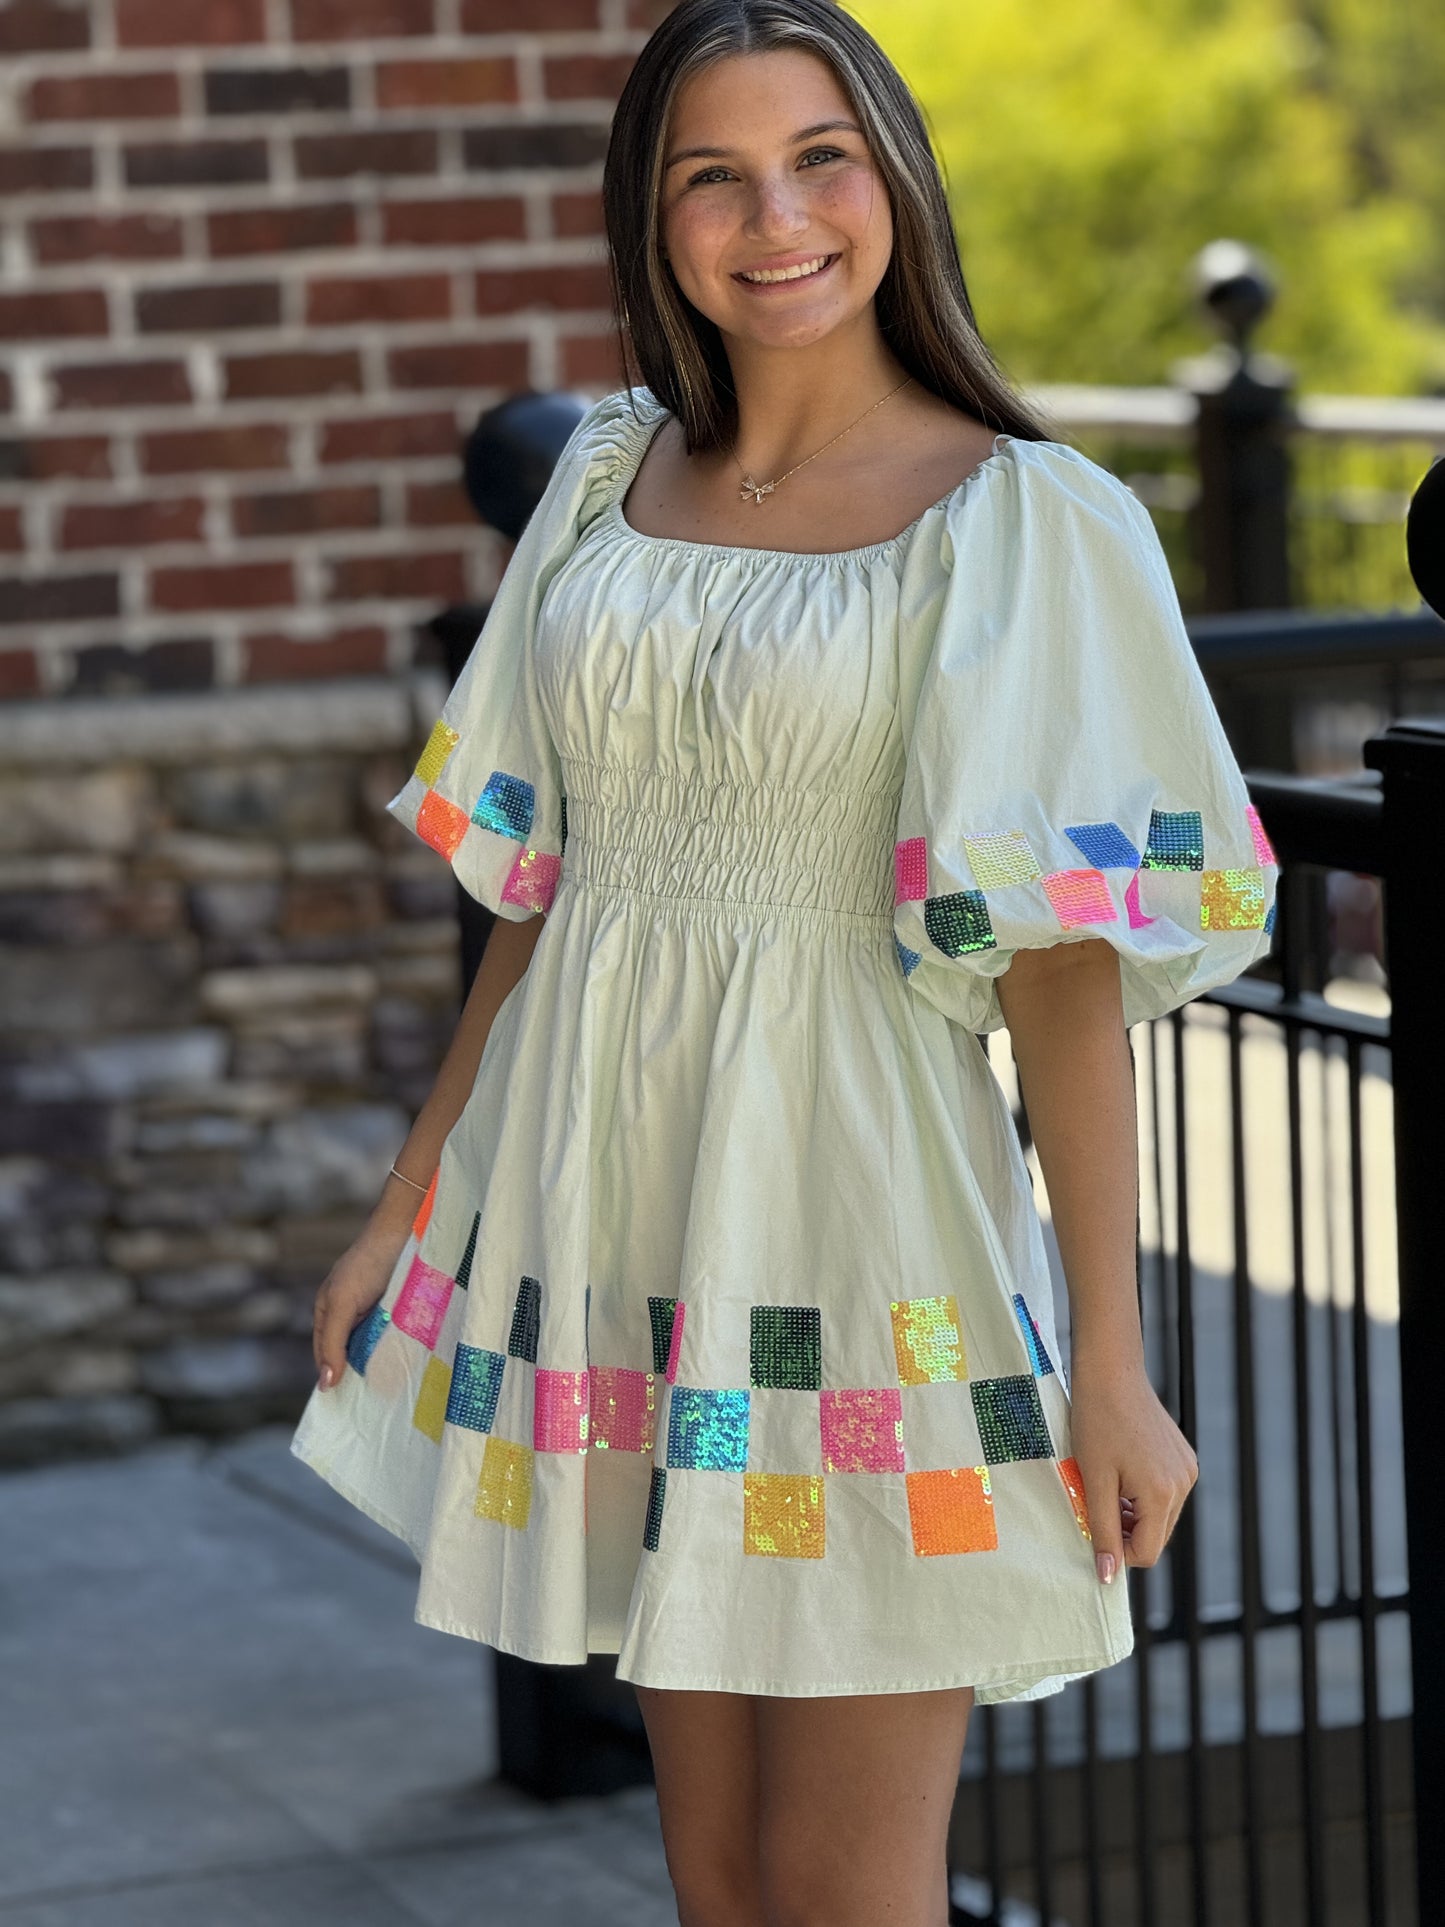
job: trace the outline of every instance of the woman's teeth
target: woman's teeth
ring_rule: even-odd
[[[766,283],[802,278],[820,271],[833,257],[825,254],[809,262],[785,269],[742,272],[739,277],[747,281]]]

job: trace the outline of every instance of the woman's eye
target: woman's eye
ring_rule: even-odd
[[[812,149],[802,157],[805,161],[810,161],[816,158],[829,159],[841,157],[841,150],[829,148]]]
[[[720,167],[713,167],[700,172],[691,178],[689,185],[708,184],[710,176],[719,176],[725,174],[726,170]]]

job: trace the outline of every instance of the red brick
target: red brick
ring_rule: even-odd
[[[608,151],[608,126],[601,121],[552,122],[531,123],[514,121],[463,129],[463,158],[466,168],[490,174],[500,170],[583,168],[601,162]]]
[[[0,54],[13,55],[27,53],[72,51],[90,46],[89,7],[85,4],[55,4],[53,0],[11,0],[11,4],[0,7]]]
[[[607,271],[603,265],[581,265],[479,270],[474,277],[476,310],[479,315],[512,315],[530,307],[570,310],[587,309],[610,309],[611,299]]]
[[[18,505],[0,506],[0,550],[12,553],[22,553],[26,547],[24,530]]]
[[[436,131],[428,129],[399,130],[302,136],[294,137],[294,149],[298,176],[303,179],[340,179],[362,174],[386,176],[409,176],[435,174],[438,166],[438,141]]]
[[[330,352],[294,350],[248,356],[228,356],[224,365],[226,399],[235,400],[362,392],[364,385],[360,357],[357,351],[348,349]]]
[[[220,284],[210,283],[138,289],[135,296],[135,321],[139,333],[174,332],[201,336],[234,328],[275,327],[281,320],[280,284],[273,282]]]
[[[10,374],[5,370],[0,368],[0,409],[9,412],[13,407],[13,389]]]
[[[89,148],[27,144],[23,146],[0,146],[0,194],[57,192],[90,187],[93,181],[93,155]]]
[[[434,0],[291,0],[292,37],[296,41],[359,41],[368,39],[429,35],[435,30]]]
[[[111,474],[109,440],[99,436],[57,436],[36,438],[0,440],[0,480],[39,481],[57,479],[107,480]]]
[[[158,690],[213,688],[215,681],[214,646],[208,638],[172,638],[149,645],[99,644],[74,650],[68,694],[130,694]]]
[[[59,546],[63,549],[139,547],[169,542],[198,542],[204,539],[205,503],[198,497],[143,501],[109,501],[97,503],[71,503],[65,506],[60,517]]]
[[[627,27],[650,34],[673,9],[676,0],[628,0],[626,20]]]
[[[310,206],[281,206],[217,211],[207,217],[208,251],[215,257],[356,246],[358,234],[355,207],[345,203]]]
[[[627,379],[615,330],[599,335],[564,338],[560,344],[561,379],[565,385],[600,386],[610,389],[625,385]]]
[[[595,99],[615,102],[635,62],[636,54],[572,54],[543,60],[544,92],[554,99]]]
[[[126,184],[131,187],[171,187],[252,184],[269,180],[269,153],[264,139],[213,139],[165,143],[132,144],[125,147],[123,157]]]
[[[389,380],[398,389],[518,388],[527,384],[529,369],[529,353],[526,341],[482,342],[464,341],[416,345],[391,350],[388,357]]]
[[[231,509],[234,533],[241,538],[303,535],[340,529],[380,527],[382,520],[380,489],[373,484],[272,491],[234,498]]]
[[[9,700],[38,695],[41,689],[38,664],[34,650],[27,648],[0,651],[0,700]]]
[[[181,360],[137,362],[113,361],[56,365],[50,372],[55,408],[62,410],[86,408],[113,408],[187,405],[193,400],[188,368]]]
[[[351,416],[324,426],[320,439],[319,460],[324,464],[390,460],[461,454],[462,440],[454,416],[448,412],[433,413],[370,417]]]
[[[176,258],[185,251],[181,221],[161,214],[87,215],[39,217],[30,223],[30,245],[35,262],[44,265],[62,265],[96,259],[145,260]]]
[[[288,605],[294,603],[294,578],[290,562],[242,563],[225,563],[153,569],[149,579],[149,607],[174,612],[259,608]]]
[[[40,578],[12,578],[0,583],[0,623],[52,622],[112,617],[119,613],[119,579],[114,572]]]
[[[289,430],[281,424],[250,423],[219,427],[156,432],[142,436],[138,447],[142,472],[157,475],[203,473],[212,470],[236,472],[286,469],[290,466]]]
[[[463,246],[503,239],[525,238],[525,206],[519,198],[500,196],[449,199],[387,200],[382,207],[382,240],[389,245],[434,246]]]
[[[330,584],[328,594],[331,601],[376,599],[461,601],[466,595],[465,556],[455,552],[420,554],[409,551],[400,554],[335,557],[329,559]]]
[[[105,336],[109,331],[108,307],[105,294],[101,289],[73,289],[0,294],[0,337],[13,340],[24,339],[50,340],[90,335]]]
[[[209,115],[244,114],[256,115],[292,112],[346,112],[351,104],[351,77],[348,68],[337,66],[322,68],[240,68],[229,65],[210,71],[204,76],[206,110]]]
[[[445,274],[430,275],[338,278],[313,280],[307,288],[306,319],[309,326],[343,325],[370,321],[399,322],[449,319],[451,312],[451,278]]]
[[[407,488],[406,509],[406,524],[415,527],[476,527],[479,519],[477,513],[461,483],[457,481],[412,483]]]
[[[552,30],[584,30],[597,28],[599,24],[597,0],[463,0],[461,25],[464,32],[480,34],[516,31],[534,33]]]
[[[244,665],[242,679],[247,682],[317,678],[382,673],[386,667],[386,632],[382,628],[365,626],[340,630],[321,638],[294,637],[281,632],[261,632],[243,639]]]
[[[266,38],[266,0],[201,0],[185,6],[177,0],[116,0],[116,36],[121,47],[224,46],[263,42]]]
[[[25,112],[31,121],[75,121],[98,122],[143,118],[176,117],[180,112],[179,76],[173,71],[149,73],[93,73],[38,77],[31,83],[25,98]]]
[[[435,61],[399,61],[379,63],[376,72],[376,100],[383,110],[422,107],[440,107],[515,102],[518,96],[516,64],[509,56]]]
[[[598,189],[580,192],[555,194],[552,199],[553,228],[558,236],[567,238],[600,236],[605,233],[601,196]]]

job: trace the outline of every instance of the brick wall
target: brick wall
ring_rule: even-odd
[[[0,699],[233,686],[332,675],[398,674],[428,652],[416,624],[445,603],[489,595],[501,559],[459,488],[459,444],[482,408],[523,387],[604,390],[618,381],[600,237],[599,184],[612,100],[663,0],[0,0],[0,197]]]

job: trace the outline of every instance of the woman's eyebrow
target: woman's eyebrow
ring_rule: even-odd
[[[861,135],[862,129],[853,122],[846,119],[835,119],[819,123],[799,131],[790,137],[788,144],[795,145],[829,131],[847,130]],[[684,160],[692,158],[725,158],[735,150],[723,148],[698,146],[677,151],[666,160],[664,168],[669,168]]]

